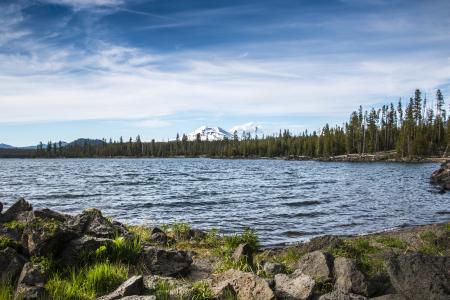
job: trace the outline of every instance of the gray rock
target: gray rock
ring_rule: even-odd
[[[3,204],[1,201],[0,203],[0,213],[2,213],[3,208]]]
[[[64,222],[68,220],[71,216],[60,213],[46,208],[43,209],[37,210],[34,211],[35,218],[36,217],[40,217],[38,218],[49,220],[47,219],[55,220],[60,222]]]
[[[332,273],[333,267],[333,257],[328,253],[320,251],[315,251],[306,254],[301,258],[297,264],[297,269],[304,274],[308,275],[317,280],[327,280],[332,279],[333,275]]]
[[[239,245],[238,246],[235,250],[232,256],[235,261],[239,261],[243,260],[250,264],[252,264],[253,260],[253,251],[250,245],[246,243],[243,243]]]
[[[326,294],[325,294],[319,297],[319,300],[365,300],[369,298],[367,298],[363,296],[350,293],[345,293],[341,291],[337,290],[334,291],[330,293]]]
[[[80,258],[87,253],[93,253],[100,247],[104,245],[108,245],[112,244],[112,240],[105,238],[100,238],[89,236],[83,236],[83,237],[70,241],[61,253],[58,260],[64,265],[69,266],[75,265],[80,262]]]
[[[8,247],[5,249],[0,251],[0,282],[4,282],[15,281],[21,272],[24,264],[25,264],[26,260],[24,257],[17,253],[14,249]]]
[[[330,235],[323,235],[325,236],[321,236],[313,238],[309,241],[300,245],[303,251],[307,253],[319,250],[322,250],[329,247],[336,247],[340,246],[344,243],[341,237]]]
[[[236,292],[231,284],[227,282],[220,284],[214,287],[213,292],[215,296],[216,299],[220,300],[237,299],[237,292]]]
[[[282,273],[286,270],[285,269],[283,265],[279,263],[266,262],[265,264],[264,262],[263,268],[264,272],[269,276],[270,276]]]
[[[238,299],[255,300],[275,300],[275,294],[270,288],[267,282],[263,279],[259,277],[252,273],[244,272],[236,270],[229,270],[225,272],[217,275],[213,279],[211,283],[211,287],[214,292],[218,292],[228,285],[237,293]]]
[[[291,300],[304,300],[309,299],[312,297],[315,285],[313,278],[300,272],[297,271],[290,275],[283,274],[279,274],[275,275],[274,279],[275,283],[275,292],[278,298],[282,299]]]
[[[444,257],[430,256],[419,253],[396,256],[390,257],[387,262],[387,270],[392,284],[397,292],[411,299],[450,299],[450,257]]]
[[[151,238],[150,236],[151,241],[158,243],[164,244],[167,243],[168,239],[168,237],[165,232],[160,229],[156,227],[155,227],[151,229],[150,234]]]
[[[388,295],[384,295],[376,297],[370,298],[372,300],[409,300],[406,297],[400,294],[386,294]]]
[[[144,276],[141,275],[137,276],[133,276],[119,286],[116,290],[109,294],[98,298],[98,300],[113,300],[122,298],[128,296],[137,295],[141,295],[143,291],[143,277]]]
[[[439,185],[444,190],[450,190],[450,161],[446,161],[448,162],[443,163],[440,168],[432,173],[431,179],[432,183]]]
[[[113,238],[118,235],[124,236],[128,236],[130,235],[123,225],[117,222],[112,222],[103,216],[99,210],[95,209],[87,209],[67,222],[68,227],[72,230],[76,232],[79,236],[86,235],[103,238]]]
[[[76,233],[67,227],[65,223],[51,218],[43,219],[39,217],[36,217],[27,223],[22,236],[22,244],[30,256],[56,255],[69,241],[77,237]]]
[[[367,296],[371,295],[372,291],[369,287],[369,284],[364,274],[359,270],[358,271],[356,260],[342,257],[339,257],[334,260],[334,272],[336,280],[335,285],[336,289],[343,291],[345,293],[353,293],[362,295]]]
[[[17,299],[42,299],[48,296],[44,286],[48,279],[48,273],[40,267],[30,262],[29,262],[24,265],[18,281],[17,290],[16,288],[15,297]]]
[[[4,222],[8,222],[14,220],[23,213],[32,211],[32,205],[23,198],[19,198],[15,203],[4,212],[1,216],[2,221]]]
[[[184,275],[188,273],[191,265],[193,261],[190,255],[186,251],[167,250],[155,248],[155,247],[148,246],[143,249],[143,262],[146,268],[150,273],[155,275],[170,276]]]

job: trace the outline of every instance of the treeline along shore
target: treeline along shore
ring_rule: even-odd
[[[327,124],[318,132],[307,131],[295,136],[288,130],[281,130],[277,136],[251,136],[244,134],[240,137],[235,133],[233,138],[220,141],[188,141],[187,135],[178,136],[175,141],[159,142],[143,142],[139,136],[125,140],[121,138],[117,141],[111,139],[95,140],[85,140],[65,146],[60,142],[41,143],[36,149],[0,149],[0,157],[108,157],[199,157],[203,156],[215,158],[273,158],[341,160],[362,161],[380,160],[397,161],[418,161],[429,157],[440,158],[449,155],[450,133],[450,123],[445,106],[444,97],[439,89],[431,101],[423,97],[420,90],[416,90],[407,103],[398,102],[384,105],[380,108],[363,111],[362,107],[351,113],[349,121],[340,126],[331,126]]]
[[[0,214],[0,299],[56,299],[191,300],[273,300],[278,299],[301,300],[362,300],[366,299],[401,300],[450,299],[450,223],[433,224],[400,229],[360,236],[319,236],[308,241],[276,248],[262,248],[256,232],[246,227],[239,233],[225,235],[214,229],[206,231],[192,228],[189,224],[178,223],[153,227],[123,224],[95,209],[87,209],[78,215],[67,215],[48,209],[35,209],[22,197]],[[0,213],[4,206],[0,202]]]

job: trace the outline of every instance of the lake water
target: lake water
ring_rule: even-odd
[[[49,208],[67,213],[76,214],[89,207],[101,209],[104,213],[124,222],[136,224],[142,223],[159,224],[183,221],[201,229],[218,228],[226,233],[240,231],[245,227],[255,228],[265,246],[301,240],[324,234],[354,234],[374,232],[395,227],[446,221],[450,220],[450,194],[439,194],[437,189],[429,184],[430,173],[437,168],[439,164],[358,163],[264,160],[165,159],[0,159],[0,200],[8,206],[19,196],[23,196],[37,208]]]

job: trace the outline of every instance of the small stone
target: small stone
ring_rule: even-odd
[[[142,294],[144,284],[143,283],[143,277],[144,276],[141,275],[137,276],[133,276],[119,286],[116,290],[109,294],[98,298],[98,300],[113,300],[120,299],[127,296],[138,295]]]
[[[345,292],[338,290],[336,290],[330,293],[326,294],[325,294],[319,297],[319,300],[366,300],[369,299],[363,296],[350,293],[343,293]]]
[[[310,299],[313,293],[315,285],[315,281],[309,276],[295,271],[292,275],[280,274],[275,275],[274,282],[275,280],[275,292],[278,298],[288,300],[305,300]]]

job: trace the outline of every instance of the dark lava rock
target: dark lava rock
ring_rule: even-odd
[[[110,239],[93,237],[91,236],[83,236],[83,237],[75,239],[69,242],[65,247],[61,253],[58,260],[64,265],[70,266],[75,265],[80,262],[80,258],[89,253],[94,253],[100,247],[105,245],[106,246],[112,244],[112,240]]]
[[[282,273],[286,270],[285,269],[284,265],[279,263],[265,262],[263,266],[263,269],[265,273],[269,276],[271,276]]]
[[[22,236],[22,244],[30,256],[56,255],[63,247],[68,242],[77,237],[77,235],[74,231],[67,227],[65,223],[52,218],[48,218],[44,219],[39,217],[35,217],[31,221],[27,223]]]
[[[410,299],[450,299],[450,257],[444,257],[430,256],[418,253],[395,256],[390,257],[387,262],[387,270],[392,284],[396,291]]]
[[[139,276],[135,275],[130,278],[119,286],[116,290],[109,294],[98,298],[98,300],[109,300],[122,299],[123,297],[135,295],[141,295],[143,291],[144,286],[143,281],[143,277],[144,276],[140,275]]]
[[[48,279],[48,273],[39,266],[35,264],[29,262],[24,265],[18,281],[18,285],[16,290],[15,297],[17,299],[42,299],[46,298],[47,294],[44,286]]]
[[[3,204],[4,203],[0,202],[0,214],[2,212],[3,208]]]
[[[165,232],[158,228],[159,227],[155,227],[150,230],[150,238],[152,242],[163,244],[167,243],[169,239]]]
[[[76,232],[79,236],[86,235],[103,238],[113,238],[118,235],[124,236],[128,236],[130,234],[128,232],[122,224],[118,222],[112,222],[103,216],[99,210],[95,209],[87,209],[67,222],[69,228]]]
[[[319,300],[364,300],[369,299],[365,297],[360,295],[349,293],[343,293],[345,292],[338,290],[336,290],[330,293],[326,294],[325,294],[319,297]]]
[[[299,245],[300,248],[305,252],[311,252],[319,250],[323,250],[330,247],[338,247],[343,245],[343,241],[341,237],[330,235],[323,235],[325,236],[321,236],[313,238],[308,242]]]
[[[9,247],[5,249],[0,251],[0,282],[7,282],[11,280],[15,280],[19,275],[22,270],[22,268],[26,261],[27,260],[13,249]]]
[[[32,210],[32,205],[23,198],[19,198],[15,203],[4,212],[1,216],[1,221],[4,222],[10,222],[8,221],[23,219],[21,216],[23,214],[28,215]]]
[[[444,190],[450,190],[450,161],[446,161],[448,162],[443,163],[440,168],[432,173],[431,179],[432,183],[439,185]]]
[[[170,276],[184,275],[188,273],[193,260],[187,252],[183,251],[170,250],[158,249],[154,247],[145,247],[143,251],[143,261],[146,267],[150,272],[150,273],[155,275]]]

